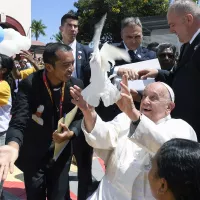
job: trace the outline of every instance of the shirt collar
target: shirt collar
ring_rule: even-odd
[[[128,52],[129,50],[124,41],[123,42],[124,46],[126,51]],[[133,53],[137,53],[137,49],[133,51],[135,52]]]
[[[76,49],[76,39],[70,44],[69,45],[73,50]]]
[[[171,120],[171,115],[169,113],[169,115],[159,120],[156,124],[159,124],[169,120],[170,118]]]
[[[200,32],[200,29],[198,29],[196,33],[195,33],[190,41],[190,44],[192,44],[192,43],[197,36]]]

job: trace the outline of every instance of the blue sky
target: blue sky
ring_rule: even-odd
[[[51,42],[52,35],[58,32],[59,31],[60,21],[61,17],[70,10],[72,9],[75,10],[75,8],[73,5],[76,0],[32,0],[32,19],[39,20],[41,19],[44,25],[45,24],[47,27],[46,31],[45,29],[46,35],[45,37],[41,36],[39,37],[39,41],[46,43]]]

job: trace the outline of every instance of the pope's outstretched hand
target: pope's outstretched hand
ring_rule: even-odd
[[[127,75],[123,75],[122,80],[121,84],[120,82],[121,88],[121,99],[116,103],[119,108],[122,112],[126,113],[129,118],[133,121],[137,121],[139,119],[140,115],[140,113],[136,108],[134,104],[133,98],[131,94],[131,90],[128,87],[128,77]]]

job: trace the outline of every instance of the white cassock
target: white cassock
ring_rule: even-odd
[[[148,172],[151,166],[150,157],[154,155],[163,143],[173,138],[182,138],[197,141],[196,133],[190,125],[181,119],[171,119],[170,115],[162,119],[156,124],[144,115],[141,116],[141,120],[137,127],[132,122],[126,114],[123,113],[118,115],[115,119],[110,122],[103,122],[98,115],[95,126],[91,133],[87,133],[87,132],[82,121],[82,129],[84,132],[86,140],[89,145],[93,147],[98,156],[104,160],[106,167],[105,175],[101,181],[98,188],[87,200],[152,200],[154,199],[151,194],[150,187],[148,181]]]

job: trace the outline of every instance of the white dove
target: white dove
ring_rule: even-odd
[[[96,107],[99,105],[100,99],[101,98],[103,102],[106,107],[115,103],[120,99],[120,91],[113,85],[108,77],[108,73],[106,72],[109,72],[111,67],[110,63],[112,63],[112,66],[116,65],[115,64],[115,60],[123,59],[128,62],[131,60],[129,54],[124,50],[117,48],[106,43],[102,46],[101,50],[99,50],[99,45],[101,33],[106,19],[106,13],[102,18],[99,23],[95,25],[95,33],[93,39],[94,50],[90,61],[91,74],[90,83],[81,93],[83,97],[84,100],[90,105]]]

